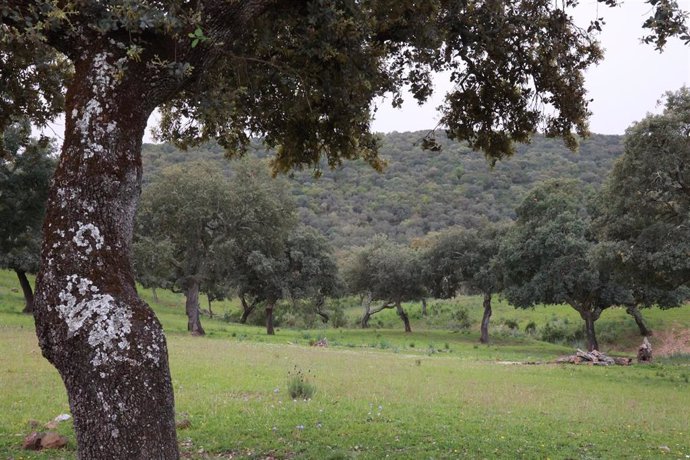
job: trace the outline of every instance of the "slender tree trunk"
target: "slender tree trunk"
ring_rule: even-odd
[[[243,309],[242,315],[240,319],[240,323],[245,325],[247,321],[249,316],[254,310],[257,302],[255,301],[252,302],[251,305],[247,303],[245,297],[241,294],[240,298]]]
[[[637,305],[630,305],[626,307],[626,312],[633,317],[639,329],[641,335],[647,337],[652,335],[652,331],[648,328],[640,311]]]
[[[598,317],[599,316],[590,311],[584,311],[580,313],[582,317],[585,322],[585,333],[587,341],[588,351],[599,350],[599,346],[596,338],[595,327],[595,322]]]
[[[361,321],[361,328],[369,328],[369,322],[371,315],[371,308],[370,310],[371,305],[372,297],[371,293],[368,293],[362,296],[362,305],[364,312]]]
[[[212,303],[211,297],[207,296],[208,309],[209,313],[209,317],[213,319]]]
[[[408,315],[402,307],[400,302],[398,300],[395,304],[396,309],[398,314],[402,320],[404,324],[404,329],[406,333],[412,332]]]
[[[266,314],[266,319],[267,335],[275,335],[274,327],[273,322],[273,314],[275,305],[275,301],[269,301],[266,306],[265,310]]]
[[[325,301],[324,297],[320,295],[316,300],[315,305],[315,310],[317,314],[321,317],[323,324],[328,323],[329,319],[330,319],[328,313],[323,310],[324,304],[325,306]]]
[[[25,306],[22,312],[23,313],[29,314],[33,313],[34,297],[33,291],[30,283],[26,275],[26,271],[15,269],[20,285],[22,289],[25,301]]]
[[[159,303],[159,299],[157,295],[157,289],[155,286],[151,288],[153,301],[156,303]]]
[[[191,279],[188,283],[185,290],[186,302],[186,312],[188,319],[188,330],[192,335],[199,336],[205,335],[205,331],[201,325],[200,319],[199,296],[199,281],[195,279]]]
[[[43,354],[57,369],[65,385],[74,422],[79,459],[179,459],[176,441],[173,390],[170,377],[167,348],[161,325],[148,305],[138,297],[130,262],[131,242],[134,217],[141,186],[141,142],[149,115],[158,101],[151,94],[145,63],[128,62],[125,74],[120,76],[115,62],[124,52],[115,46],[109,51],[92,47],[82,47],[75,62],[75,74],[67,90],[66,107],[66,127],[61,157],[53,178],[43,230],[42,267],[37,278],[34,312],[37,336]]]
[[[481,324],[481,333],[480,342],[485,344],[489,342],[489,324],[492,313],[491,299],[492,297],[490,293],[485,293],[483,301],[484,312]]]
[[[427,315],[427,302],[425,298],[423,298],[422,301],[422,316],[426,317]]]

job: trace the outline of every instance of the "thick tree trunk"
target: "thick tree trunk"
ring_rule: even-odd
[[[254,310],[257,302],[255,301],[252,302],[251,305],[247,303],[245,298],[244,296],[240,296],[241,303],[243,308],[242,315],[240,319],[240,323],[245,325],[247,321],[249,316]]]
[[[626,307],[626,312],[633,317],[639,329],[641,336],[647,337],[652,336],[652,331],[648,328],[640,311],[637,305],[630,305]]]
[[[25,301],[25,306],[22,312],[28,314],[33,313],[34,297],[33,291],[30,283],[24,271],[15,269],[20,285],[22,289]]]
[[[369,328],[369,321],[371,317],[371,308],[370,310],[371,305],[372,297],[371,293],[368,293],[362,296],[362,305],[364,312],[361,321],[361,328]]]
[[[157,295],[157,288],[155,287],[153,287],[151,288],[153,301],[156,303],[159,303],[159,299]]]
[[[485,293],[483,301],[484,312],[481,324],[481,331],[480,342],[484,344],[489,343],[489,324],[492,313],[491,299],[492,297],[490,293]]]
[[[160,324],[149,306],[138,297],[130,263],[131,241],[134,217],[141,184],[141,142],[148,116],[158,102],[150,93],[144,65],[128,61],[123,75],[118,74],[117,58],[110,52],[85,46],[77,52],[74,77],[67,91],[66,108],[66,127],[61,156],[54,177],[47,206],[42,251],[42,267],[37,278],[34,312],[37,335],[43,354],[58,370],[65,384],[72,414],[80,459],[179,459],[175,429],[173,389],[171,383],[166,342]],[[112,53],[125,53],[114,45]]]
[[[275,335],[274,327],[273,322],[273,315],[275,304],[273,301],[269,301],[265,309],[266,315],[266,319],[267,335]]]
[[[186,302],[186,312],[188,319],[188,330],[192,335],[199,336],[205,335],[205,331],[201,325],[200,319],[199,296],[199,282],[195,279],[189,280],[185,290]]]
[[[425,298],[423,298],[422,301],[422,316],[426,317],[427,315],[427,302]]]
[[[406,333],[412,332],[408,315],[402,307],[400,302],[398,301],[395,305],[397,312],[399,316],[402,320],[404,324],[404,329]]]

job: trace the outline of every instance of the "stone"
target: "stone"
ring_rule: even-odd
[[[58,434],[57,432],[47,432],[42,438],[40,444],[42,448],[47,449],[55,449],[64,447],[67,443],[67,438]]]
[[[191,427],[191,423],[190,420],[185,418],[185,419],[178,421],[176,424],[177,429],[180,430],[187,429]]]
[[[41,450],[41,443],[44,433],[41,433],[34,431],[24,438],[22,448],[28,450]]]
[[[53,430],[57,429],[57,427],[58,423],[54,420],[49,422],[44,425],[44,428],[48,430]]]

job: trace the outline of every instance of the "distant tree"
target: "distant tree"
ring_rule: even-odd
[[[174,284],[184,292],[186,299],[186,311],[188,318],[188,330],[194,335],[206,334],[200,322],[199,297],[202,282],[205,278],[212,259],[218,255],[214,247],[228,239],[234,203],[231,199],[229,182],[214,164],[201,162],[169,167],[148,187],[142,193],[139,215],[142,242],[147,238],[157,241],[156,245],[164,245],[168,251],[172,250],[174,270],[173,277]]]
[[[602,262],[610,265],[620,282],[631,289],[633,300],[627,306],[628,312],[634,317],[642,335],[648,335],[652,332],[647,328],[638,309],[657,305],[663,308],[678,306],[687,298],[687,284],[690,280],[690,164],[690,89],[684,87],[677,91],[666,93],[664,110],[662,114],[649,115],[626,130],[624,153],[616,163],[601,193],[595,227],[601,238],[605,240],[606,250],[601,251]]]
[[[42,229],[50,180],[55,167],[55,160],[51,158],[52,148],[46,139],[38,140],[30,137],[32,128],[27,120],[9,125],[5,130],[0,140],[5,150],[5,155],[0,157],[0,268],[12,269],[17,275],[25,300],[24,313],[32,313],[34,300],[33,290],[26,273],[36,274],[39,269]]]
[[[220,248],[228,270],[227,275],[230,284],[240,298],[243,308],[242,316],[240,322],[244,323],[258,305],[263,304],[266,312],[268,334],[274,334],[273,314],[277,301],[283,297],[285,286],[284,272],[286,243],[289,234],[296,225],[295,205],[284,181],[271,178],[266,163],[258,161],[243,161],[235,165],[229,191],[232,198],[232,210],[230,222],[230,240]]]
[[[294,301],[301,299],[307,299],[312,302],[316,313],[327,323],[330,315],[324,310],[326,297],[334,297],[340,294],[343,288],[343,283],[339,275],[337,262],[331,248],[324,237],[311,228],[300,226],[293,230],[288,238],[286,246],[286,259],[285,274],[287,291],[290,298]]]
[[[435,242],[424,254],[424,263],[425,281],[429,290],[438,298],[447,298],[454,297],[462,285],[471,292],[480,292],[483,296],[483,306],[484,310],[481,326],[481,343],[489,343],[489,323],[492,312],[491,300],[493,294],[499,291],[501,278],[494,260],[497,255],[502,236],[506,233],[506,228],[490,224],[485,224],[477,228],[449,230],[437,236]]]
[[[169,289],[173,287],[175,278],[175,248],[171,240],[166,237],[158,238],[154,229],[144,230],[144,226],[139,222],[139,232],[135,234],[135,239],[133,243],[133,263],[135,276],[137,280],[145,288],[152,289],[153,300],[158,303],[157,288]],[[151,234],[152,236],[144,236],[144,232]],[[144,217],[140,215],[142,221]]]
[[[359,250],[352,255],[346,269],[345,274],[349,289],[373,300],[383,301],[383,305],[371,311],[368,304],[361,321],[362,327],[367,327],[370,317],[384,309],[395,308],[404,325],[405,332],[411,332],[409,317],[401,305],[403,301],[421,300],[426,294],[423,284],[421,259],[418,252],[406,246],[390,242],[387,238],[379,236],[369,245]]]
[[[594,324],[606,308],[629,301],[630,293],[615,282],[609,272],[601,269],[594,254],[597,243],[590,228],[591,220],[588,209],[589,192],[583,184],[575,181],[551,180],[536,186],[525,198],[516,211],[518,220],[501,244],[498,258],[504,283],[503,294],[510,303],[519,308],[528,308],[540,304],[567,304],[579,313],[584,322],[588,350],[599,349]]]

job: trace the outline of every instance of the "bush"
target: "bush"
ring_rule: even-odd
[[[453,312],[451,316],[452,324],[453,329],[460,330],[467,330],[471,328],[473,324],[467,309],[463,307],[459,307],[458,309]]]
[[[330,318],[330,325],[334,328],[344,328],[348,326],[348,320],[345,314],[345,310],[341,304],[338,302],[334,303],[331,317]]]
[[[573,345],[582,342],[585,336],[583,328],[577,327],[572,327],[567,319],[560,319],[556,318],[548,321],[543,327],[540,332],[540,340],[553,343]]]
[[[301,369],[295,366],[294,370],[288,373],[288,382],[287,387],[289,396],[293,399],[300,399],[307,400],[312,398],[317,388],[310,382],[308,378]]]
[[[513,319],[502,319],[502,324],[509,329],[514,330],[515,330],[519,329],[519,325],[517,321]]]
[[[530,321],[525,327],[524,332],[527,334],[531,336],[536,335],[537,330],[537,326],[535,322],[534,321]]]

